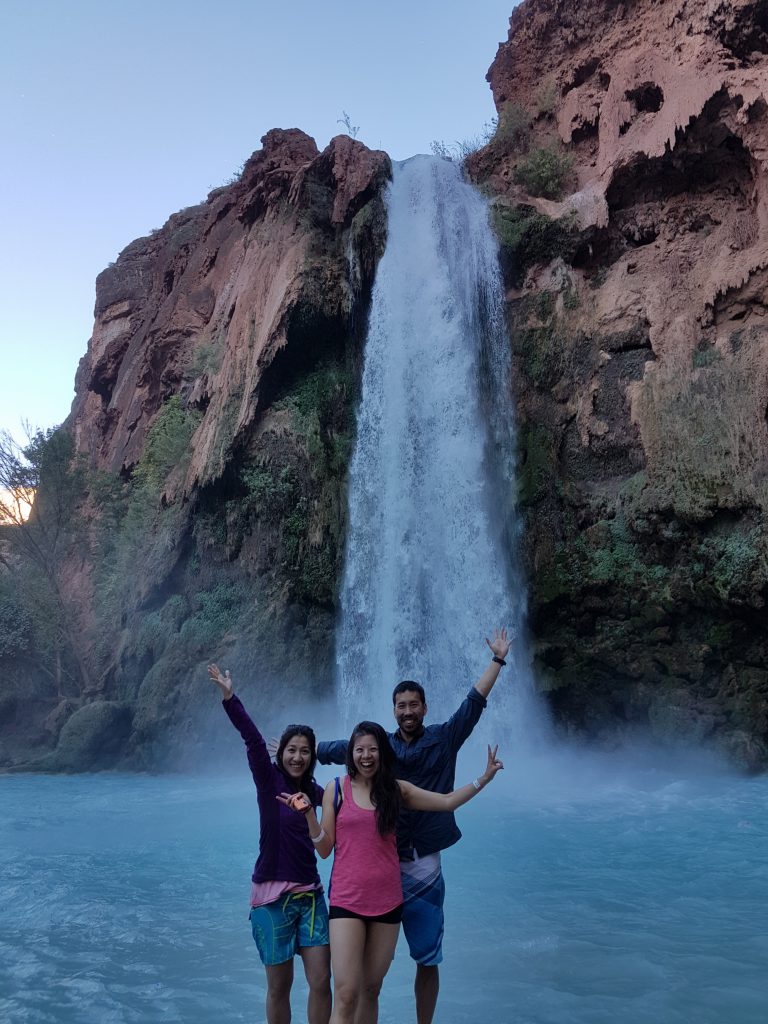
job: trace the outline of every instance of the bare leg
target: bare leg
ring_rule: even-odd
[[[277,965],[266,966],[267,986],[266,1012],[267,1024],[291,1024],[290,994],[293,978],[293,959]]]
[[[333,976],[333,1008],[330,1020],[331,1024],[352,1024],[363,984],[363,965],[366,940],[366,922],[355,918],[335,918],[330,921],[330,934],[331,964]]]
[[[377,922],[368,924],[363,966],[363,983],[356,1014],[354,1020],[355,1024],[378,1024],[378,998],[384,978],[391,965],[400,928],[399,924],[385,924]]]
[[[417,964],[414,989],[416,1001],[417,1024],[432,1024],[434,1014],[438,997],[439,987],[439,969],[437,965],[427,965]]]
[[[328,1024],[331,1011],[330,966],[330,957],[329,946],[300,947],[299,952],[302,958],[305,974],[309,988],[307,1011],[308,1024]]]

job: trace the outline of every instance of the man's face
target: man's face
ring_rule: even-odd
[[[394,703],[394,715],[402,736],[406,738],[416,735],[420,730],[427,711],[427,706],[416,691],[407,690],[396,695]]]

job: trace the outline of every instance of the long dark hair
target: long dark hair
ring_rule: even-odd
[[[371,782],[371,801],[375,810],[378,833],[383,836],[394,832],[401,806],[401,797],[400,790],[395,774],[396,757],[385,732],[381,725],[370,721],[362,721],[354,728],[348,744],[346,758],[346,769],[351,780],[359,774],[353,760],[353,751],[357,738],[368,735],[373,736],[377,743],[379,752],[379,766]]]
[[[296,781],[286,773],[283,764],[283,755],[288,742],[295,736],[301,736],[307,740],[310,748],[310,761],[307,769],[299,781],[297,791],[304,792],[314,803],[315,787],[314,771],[317,763],[316,744],[315,734],[311,727],[301,724],[291,724],[286,727],[281,735],[275,759],[278,767],[286,777],[292,786],[296,785]]]

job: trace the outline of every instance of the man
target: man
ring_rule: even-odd
[[[451,812],[429,813],[404,810],[399,819],[397,833],[404,896],[403,929],[412,958],[416,961],[415,995],[418,1024],[432,1024],[439,990],[439,964],[442,960],[444,882],[441,867],[440,852],[456,843],[462,835]],[[393,708],[398,730],[387,735],[397,756],[397,777],[429,790],[446,794],[454,789],[457,753],[478,722],[510,647],[506,629],[495,631],[492,640],[485,639],[493,655],[491,662],[452,717],[442,724],[423,726],[428,709],[424,690],[420,684],[409,680],[398,683],[393,692]],[[318,760],[324,764],[344,764],[347,742],[319,742],[317,749]]]

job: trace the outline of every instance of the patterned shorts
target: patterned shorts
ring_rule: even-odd
[[[263,964],[270,967],[290,960],[303,947],[329,945],[328,909],[323,893],[309,892],[287,894],[271,903],[251,909],[250,916],[253,937]]]
[[[442,960],[442,943],[444,931],[444,920],[443,907],[445,892],[443,874],[439,870],[436,877],[428,881],[414,879],[403,871],[402,876],[404,899],[402,926],[408,944],[411,957],[418,963],[427,966],[438,965]]]

